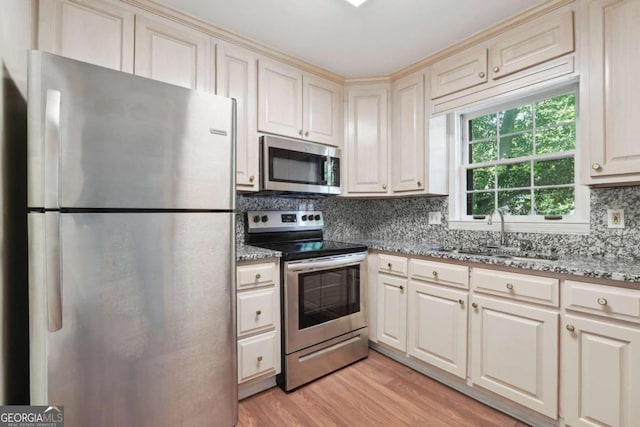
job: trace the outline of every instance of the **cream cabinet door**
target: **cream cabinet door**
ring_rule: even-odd
[[[524,69],[566,54],[574,51],[574,40],[573,11],[568,11],[561,14],[542,17],[505,34],[494,42],[489,49],[491,61],[490,70],[492,79],[499,79]]]
[[[48,0],[39,2],[39,25],[38,48],[44,51],[101,66],[125,72],[133,72],[134,50],[134,13],[113,3],[96,0],[75,1],[71,0]]]
[[[210,53],[210,40],[207,35],[186,27],[181,27],[159,18],[136,15],[135,46],[135,74],[172,84],[200,91],[209,91],[210,89],[213,72]]]
[[[348,133],[345,150],[346,154],[347,184],[347,193],[355,194],[360,193],[366,194],[387,193],[388,165],[388,88],[369,88],[349,89],[348,94]]]
[[[221,42],[217,46],[216,54],[217,72],[216,94],[236,99],[237,107],[236,182],[238,190],[249,191],[259,191],[259,139],[257,131],[257,56],[250,51]]]
[[[467,368],[467,307],[468,293],[438,286],[414,281],[410,281],[409,285],[408,308],[408,354],[466,380]]]
[[[640,355],[640,328],[620,325],[598,320],[592,320],[567,314],[564,318],[565,327],[562,331],[562,371],[564,380],[563,405],[565,423],[573,427],[588,426],[607,426],[628,427],[637,426],[640,419]]]
[[[377,297],[378,301],[377,314],[378,341],[406,353],[407,310],[407,280],[395,277],[387,276],[382,274],[378,276],[378,288]]]
[[[640,114],[640,81],[636,73],[640,68],[640,50],[638,49],[640,37],[640,3],[636,0],[597,0],[590,3],[588,9],[588,30],[582,34],[588,38],[588,49],[584,49],[588,62],[587,78],[588,94],[582,100],[581,105],[588,113],[583,128],[589,139],[589,156],[583,156],[588,159],[584,166],[589,172],[588,184],[603,184],[619,182],[640,182],[640,145],[638,141],[638,129],[636,121]]]
[[[421,73],[409,77],[394,84],[393,93],[393,136],[390,149],[392,161],[392,192],[415,191],[424,190],[425,181],[425,165],[424,102],[424,77]]]
[[[486,47],[481,47],[462,52],[434,64],[431,70],[431,93],[432,99],[438,98],[458,91],[479,85],[487,82],[488,78],[487,71],[487,51]]]
[[[481,297],[473,295],[471,313],[471,378],[473,383],[556,420],[558,412],[558,311],[532,307],[521,304]]]
[[[266,60],[260,59],[258,71],[258,130],[290,137],[303,138],[302,113],[302,73],[295,68]]]
[[[311,141],[336,146],[342,146],[341,108],[342,90],[340,86],[327,80],[310,75],[304,74],[303,79],[303,124],[304,138]]]

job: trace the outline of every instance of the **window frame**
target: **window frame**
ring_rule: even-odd
[[[573,215],[563,215],[560,220],[545,219],[543,215],[505,215],[505,230],[512,232],[527,232],[571,234],[588,234],[590,210],[589,188],[580,184],[580,114],[579,103],[580,91],[577,83],[572,82],[551,88],[545,88],[524,94],[507,97],[498,97],[490,103],[476,104],[449,114],[449,128],[454,148],[451,158],[451,163],[449,207],[449,227],[453,229],[486,230],[495,230],[495,220],[493,226],[487,225],[487,220],[473,219],[473,215],[466,215],[467,198],[467,171],[469,167],[468,159],[469,155],[467,137],[469,120],[485,115],[519,107],[539,101],[571,93],[575,93],[576,122],[576,146],[574,150],[555,153],[549,153],[473,164],[474,167],[521,163],[529,161],[565,158],[574,156],[574,185],[575,209]],[[493,191],[498,194],[497,182]],[[533,169],[531,174],[533,179]]]

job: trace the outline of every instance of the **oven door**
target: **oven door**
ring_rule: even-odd
[[[367,253],[356,253],[314,259],[286,262],[284,268],[286,272],[284,287],[285,312],[285,353],[288,354],[350,332],[366,326],[364,304],[364,287],[361,280],[362,268]]]

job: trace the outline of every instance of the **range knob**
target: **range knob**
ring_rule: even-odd
[[[314,219],[317,221],[319,221],[321,218],[322,217],[318,214],[316,214]]]
[[[260,220],[260,216],[256,215],[253,218],[253,222],[256,223],[258,223]]]
[[[268,217],[267,215],[263,215],[261,218],[261,220],[264,224],[265,223],[268,221]]]
[[[302,215],[301,220],[303,221],[307,221],[307,215]]]

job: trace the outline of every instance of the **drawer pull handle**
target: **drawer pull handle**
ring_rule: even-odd
[[[464,305],[464,301],[461,299],[458,300],[459,305],[463,306]]]
[[[478,304],[474,302],[473,304],[472,302],[472,306],[475,310],[476,309],[478,308]]]
[[[513,288],[513,284],[511,283],[507,283],[506,286],[507,289],[512,290]]]
[[[392,269],[392,264],[390,263],[387,264],[388,268],[388,269]]]
[[[481,78],[484,78],[485,77],[485,73],[484,72],[481,72],[477,75]]]
[[[262,356],[258,356],[257,359],[258,362],[262,362],[263,358]]]
[[[569,324],[568,325],[567,323],[566,328],[569,332],[573,332],[575,331],[575,327],[573,325]]]
[[[493,69],[493,71],[497,73],[498,72],[500,71],[500,68],[497,66],[496,65]]]
[[[256,280],[259,280],[261,278],[261,274],[259,273],[258,272],[255,276]]]
[[[432,274],[436,279],[438,276],[438,272],[434,270],[432,273]]]
[[[260,316],[262,313],[262,311],[261,310],[257,310],[256,312],[256,316]]]
[[[608,302],[607,299],[600,297],[602,298],[598,298],[597,301],[599,305],[606,306]]]

